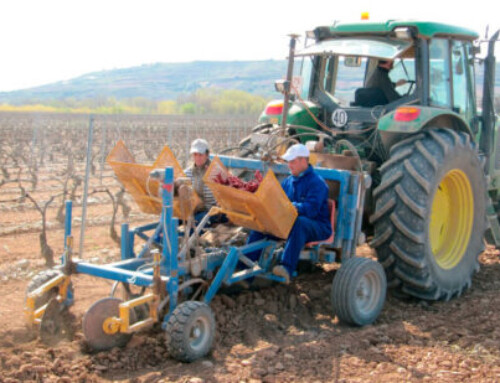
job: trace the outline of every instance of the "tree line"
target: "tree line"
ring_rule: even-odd
[[[200,89],[190,94],[180,96],[175,100],[153,100],[141,97],[122,99],[117,99],[113,97],[100,97],[85,99],[67,98],[55,100],[41,101],[33,100],[27,101],[20,105],[0,104],[0,111],[13,112],[42,112],[114,114],[156,114],[191,115],[258,115],[264,108],[269,99],[264,97],[239,90]]]

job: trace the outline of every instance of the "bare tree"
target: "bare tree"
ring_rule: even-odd
[[[22,161],[28,170],[31,177],[30,181],[31,185],[31,191],[35,191],[38,183],[38,166],[36,158],[29,158],[25,155],[24,151],[24,147],[21,145],[17,145],[13,152],[12,152],[10,156],[16,167],[21,168],[19,161]]]
[[[11,176],[8,170],[9,163],[10,165],[11,163],[13,168],[18,168],[18,170],[21,168],[20,164],[20,160],[24,161],[26,157],[23,152],[24,148],[20,143],[15,144],[7,142],[2,147],[0,154],[1,164],[0,166],[3,177],[4,175],[4,180],[9,180]]]
[[[117,204],[122,208],[122,213],[125,218],[128,218],[130,213],[131,209],[126,202],[124,196],[125,198],[125,188],[121,187],[119,192],[117,192],[116,196],[117,200]]]
[[[9,158],[8,153],[8,147],[4,144],[6,143],[2,143],[0,147],[0,170],[2,174],[3,178],[2,180],[8,180],[10,177],[7,166],[7,162]]]
[[[65,203],[68,199],[72,201],[76,201],[76,192],[78,188],[82,183],[82,179],[77,175],[72,175],[71,178],[65,180],[64,185],[63,183],[62,201],[58,208],[56,216],[57,221],[62,224],[64,223],[65,213]],[[71,181],[71,188],[69,191],[69,185]]]
[[[77,200],[76,199],[76,191],[78,188],[78,187],[82,185],[83,181],[82,177],[81,177],[77,175],[73,175],[71,179],[72,179],[72,187],[71,187],[69,199],[73,201]]]
[[[26,196],[34,205],[37,210],[42,216],[42,230],[39,236],[41,250],[42,256],[45,260],[46,267],[50,267],[54,266],[54,260],[53,258],[54,252],[48,244],[47,239],[46,213],[49,206],[58,195],[53,196],[41,206],[37,202],[28,192]]]
[[[57,211],[56,218],[59,223],[64,223],[64,213],[65,203],[68,193],[69,182],[74,175],[74,167],[73,154],[71,150],[66,150],[67,156],[67,166],[65,171],[63,174],[63,180],[57,180],[62,183],[63,188],[62,195],[62,202]],[[74,183],[75,185],[75,180]]]
[[[19,166],[18,171],[17,178],[13,179],[13,178],[6,179],[4,178],[0,180],[0,188],[7,184],[12,183],[17,183],[20,190],[20,197],[15,198],[7,201],[0,201],[1,202],[17,202],[24,203],[26,196],[26,191],[22,184],[22,182],[30,182],[30,180],[23,179],[21,178],[22,172],[22,168],[20,167]]]
[[[108,188],[104,188],[98,189],[93,190],[91,194],[104,193],[108,195],[111,200],[112,204],[112,208],[113,210],[110,225],[110,236],[115,243],[120,244],[121,239],[117,233],[115,228],[116,216],[118,211],[119,205],[118,201],[120,193],[123,193],[123,188],[114,195]]]
[[[95,175],[96,169],[95,163],[94,165],[95,160],[99,154],[99,152],[95,150],[93,150],[91,155],[91,159],[90,164],[91,168],[90,170],[92,175]]]
[[[18,171],[17,180],[20,191],[21,196],[19,201],[20,203],[24,203],[27,195],[26,191],[22,184],[21,174],[22,172],[22,168],[20,167]]]
[[[36,161],[35,161],[33,165],[28,167],[28,172],[30,173],[31,179],[30,178],[31,186],[31,191],[35,191],[38,184],[38,167]]]

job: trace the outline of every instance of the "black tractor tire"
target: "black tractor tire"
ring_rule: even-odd
[[[187,301],[178,305],[171,315],[167,323],[166,330],[166,344],[169,355],[175,359],[184,362],[192,362],[205,356],[210,351],[213,346],[215,335],[215,318],[209,306],[203,302],[195,301]]]
[[[47,269],[41,271],[32,278],[28,285],[26,289],[26,296],[52,279],[62,274],[61,270],[53,269]],[[35,308],[38,308],[49,302],[48,301],[52,298],[56,297],[58,293],[58,287],[55,287],[46,293],[35,300]],[[68,287],[69,292],[72,296],[73,290],[71,281]]]
[[[484,249],[483,237],[486,229],[486,180],[476,147],[468,134],[444,128],[427,129],[391,147],[390,159],[381,166],[381,184],[372,192],[376,202],[376,209],[370,220],[374,224],[375,232],[371,245],[375,248],[379,261],[385,268],[389,287],[399,294],[407,295],[426,300],[447,300],[460,295],[470,287],[473,273],[479,269],[478,256]]]
[[[332,284],[331,293],[331,300],[333,311],[340,321],[351,325],[362,326],[373,323],[378,317],[384,305],[385,301],[387,286],[386,277],[382,266],[377,262],[371,259],[354,257],[343,262],[340,268],[336,273]]]

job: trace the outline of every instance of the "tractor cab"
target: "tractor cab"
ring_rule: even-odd
[[[307,38],[303,48],[294,49],[290,56],[287,80],[278,82],[277,89],[286,95],[284,100],[269,103],[259,119],[260,123],[281,124],[281,131],[287,131],[303,142],[317,139],[310,134],[311,128],[324,134],[331,134],[330,145],[334,147],[339,139],[348,138],[362,158],[380,165],[387,160],[390,147],[409,133],[413,133],[435,120],[468,132],[472,137],[478,133],[480,121],[477,117],[474,71],[475,41],[479,35],[467,29],[433,22],[415,22],[389,21],[385,23],[336,24],[328,27],[318,27],[307,34]]]
[[[301,77],[305,80],[300,95],[303,99],[315,100],[321,104],[327,111],[332,112],[338,108],[370,108],[376,106],[383,106],[387,110],[393,109],[395,105],[408,101],[415,93],[415,52],[411,41],[386,37],[348,37],[338,39],[324,40],[305,48],[297,53],[296,57],[301,58]]]

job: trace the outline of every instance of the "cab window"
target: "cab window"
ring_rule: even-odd
[[[299,72],[303,82],[301,87],[300,94],[301,98],[308,99],[310,95],[310,91],[312,80],[312,76],[313,78],[315,72],[313,63],[314,65],[313,57],[304,57],[301,63]]]
[[[470,72],[472,67],[473,66],[468,64],[473,62],[472,46],[470,42],[457,41],[453,41],[451,55],[453,79],[453,107],[454,111],[462,115],[467,120],[471,120],[474,113],[474,102],[473,91],[474,87],[473,80],[473,73]]]
[[[389,73],[389,77],[395,85],[399,80],[406,80],[405,84],[395,87],[395,90],[402,96],[412,93],[415,89],[414,83],[415,81],[415,60],[412,56],[407,58],[396,59],[393,69]]]
[[[430,83],[429,87],[430,93],[430,101],[431,105],[445,107],[451,107],[450,86],[450,69],[448,49],[448,40],[444,39],[435,39],[431,41],[429,59],[430,57],[430,66],[429,70],[430,78]]]
[[[325,92],[332,96],[335,102],[341,106],[348,107],[354,100],[355,89],[363,87],[364,77],[366,70],[367,60],[363,59],[355,60],[351,57],[341,56],[331,56],[325,58],[323,64],[323,73],[321,86]]]

